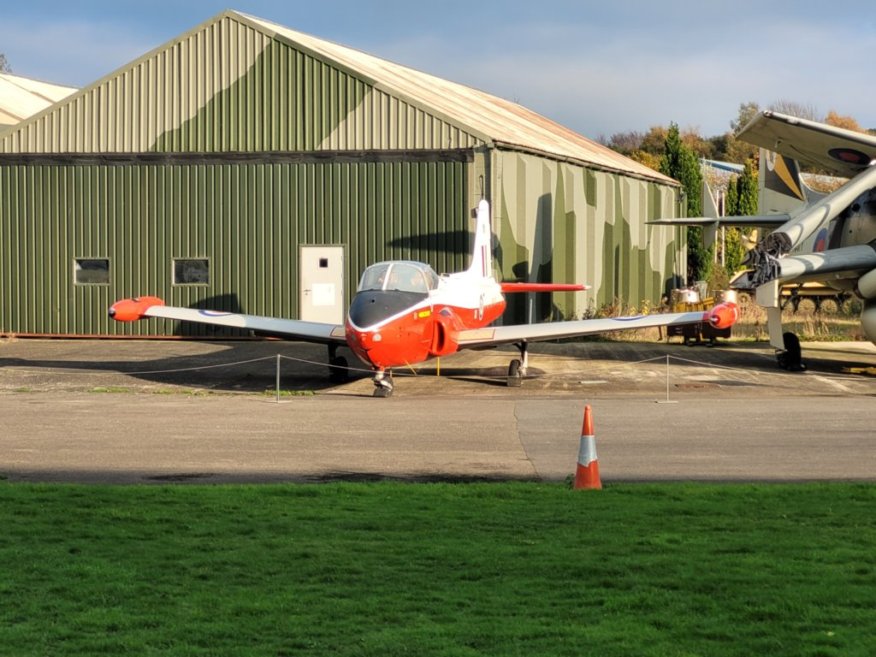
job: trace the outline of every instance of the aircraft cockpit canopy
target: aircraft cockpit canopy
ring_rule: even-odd
[[[439,277],[428,264],[411,261],[392,261],[378,263],[370,266],[363,272],[358,289],[359,292],[376,290],[412,292],[422,294],[427,293],[438,286]]]

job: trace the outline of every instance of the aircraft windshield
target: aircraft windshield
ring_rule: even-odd
[[[377,290],[396,290],[405,292],[426,293],[435,288],[438,282],[438,276],[428,265],[415,262],[401,261],[399,262],[383,262],[368,267],[363,274],[359,286],[358,291]]]

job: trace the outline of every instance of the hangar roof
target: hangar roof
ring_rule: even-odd
[[[229,12],[239,15],[282,39],[304,47],[351,70],[370,78],[375,85],[402,95],[409,100],[425,104],[443,114],[445,119],[464,125],[469,131],[480,134],[481,138],[500,147],[517,148],[551,156],[570,159],[608,169],[677,185],[675,180],[618,153],[518,104],[464,85],[446,80],[354,49],[296,31],[269,21],[238,12]]]
[[[39,112],[76,91],[74,88],[47,83],[6,73],[0,73],[0,127],[13,125]]]
[[[227,10],[77,92],[72,89],[30,81],[33,95],[45,99],[14,126],[0,127],[0,152],[38,153],[231,152],[405,149],[469,149],[482,145],[526,152],[674,186],[678,182],[513,102],[234,10]],[[303,56],[294,60],[272,48],[272,44]],[[311,106],[300,105],[309,97]]]

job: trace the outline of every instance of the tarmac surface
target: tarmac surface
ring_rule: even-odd
[[[355,370],[349,383],[334,385],[328,380],[324,346],[275,341],[83,340],[0,339],[0,480],[93,483],[210,483],[398,479],[419,481],[518,480],[562,481],[575,471],[584,406],[591,405],[603,481],[706,480],[731,481],[876,480],[876,347],[869,343],[804,343],[807,372],[791,373],[777,369],[772,349],[764,343],[729,342],[713,348],[639,342],[584,342],[533,345],[527,379],[520,388],[506,388],[504,374],[516,349],[461,353],[395,376],[395,394],[389,399],[373,399],[369,373]]]

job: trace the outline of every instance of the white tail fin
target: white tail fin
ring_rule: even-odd
[[[492,277],[492,256],[491,243],[492,237],[490,219],[490,207],[488,202],[482,199],[478,204],[472,260],[469,268],[465,273],[470,276],[477,277]]]

